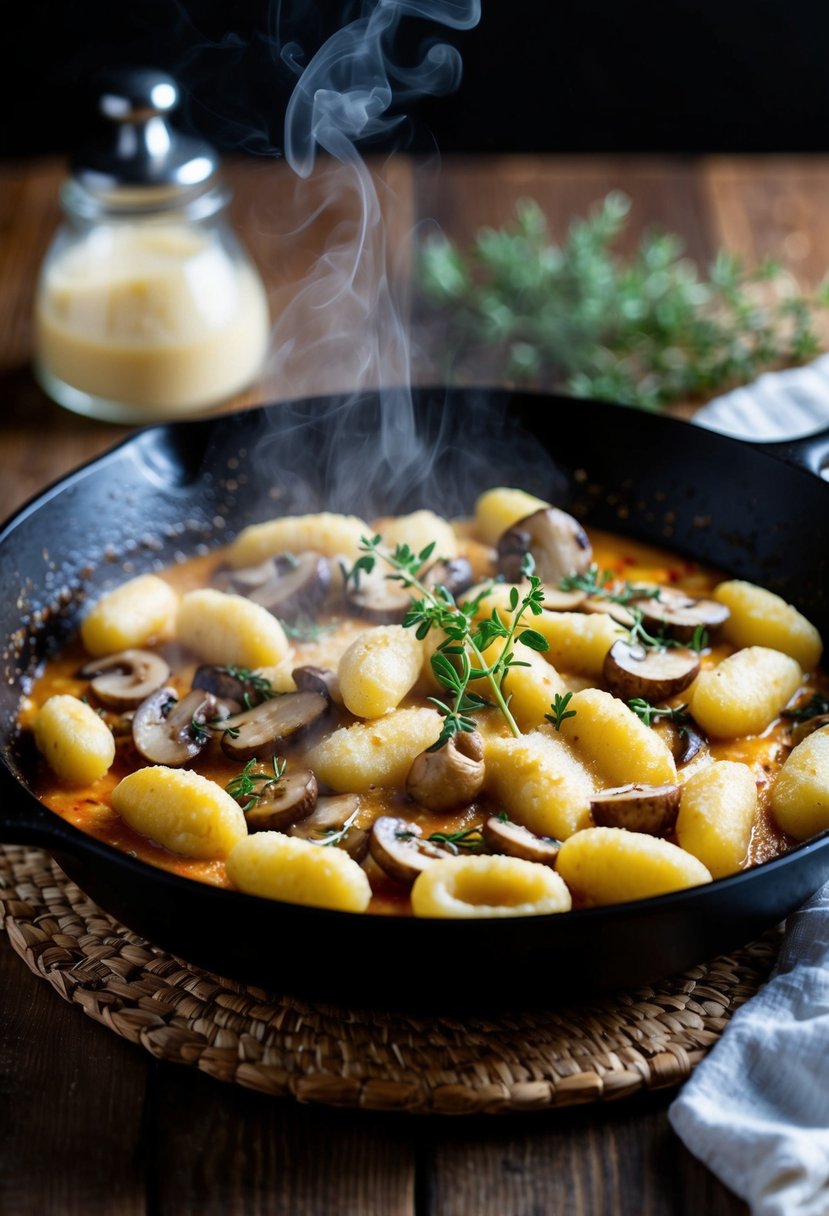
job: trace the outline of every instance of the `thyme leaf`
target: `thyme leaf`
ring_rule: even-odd
[[[266,798],[268,790],[283,778],[286,770],[286,760],[274,755],[271,762],[271,772],[258,770],[258,760],[254,757],[247,762],[241,772],[233,777],[225,787],[226,791],[241,804],[243,812],[247,813]],[[244,805],[241,799],[245,799]]]
[[[805,704],[793,709],[786,709],[782,710],[782,716],[795,721],[803,721],[829,713],[829,698],[819,693],[815,693]]]
[[[567,719],[577,715],[577,710],[567,709],[573,694],[572,690],[564,694],[555,694],[551,707],[552,714],[545,714],[545,719],[551,723],[557,731],[560,731],[562,723]]]
[[[662,719],[672,721],[680,725],[686,724],[690,719],[687,703],[674,708],[668,707],[657,707],[642,698],[634,698],[627,701],[628,707],[649,727],[655,719]]]

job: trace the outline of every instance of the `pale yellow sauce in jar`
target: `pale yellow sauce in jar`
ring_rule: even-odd
[[[258,373],[265,357],[269,330],[268,306],[262,285],[252,266],[242,257],[235,259],[213,235],[177,223],[100,225],[46,264],[36,303],[37,350],[41,368],[71,388],[104,400],[139,407],[148,418],[216,404],[246,387]]]

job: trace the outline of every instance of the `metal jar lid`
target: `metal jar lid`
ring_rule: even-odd
[[[128,206],[140,209],[170,206],[202,193],[214,184],[219,165],[217,153],[206,141],[182,134],[167,121],[179,102],[179,87],[171,75],[152,68],[127,68],[101,76],[102,89],[97,107],[104,120],[99,139],[83,147],[72,160],[72,185],[90,197],[89,202],[113,207]],[[85,209],[75,189],[72,209]]]

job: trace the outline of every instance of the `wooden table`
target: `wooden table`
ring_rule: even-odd
[[[665,1116],[671,1094],[544,1115],[454,1121],[333,1111],[275,1102],[154,1059],[86,1018],[31,975],[0,934],[0,1212],[15,1216],[238,1214],[435,1216],[520,1216],[531,1213],[723,1216],[746,1211],[675,1139]],[[654,223],[682,233],[690,256],[706,260],[721,243],[753,260],[774,254],[805,286],[816,285],[829,265],[829,158],[667,160],[511,158],[450,161],[438,173],[399,159],[375,168],[397,272],[406,274],[413,226],[430,215],[453,237],[467,239],[479,225],[505,222],[519,197],[535,197],[547,212],[555,233],[611,188],[623,188],[634,202],[629,241]],[[37,268],[58,218],[56,192],[62,168],[51,161],[0,169],[0,428],[0,517],[52,480],[114,443],[125,430],[76,418],[52,405],[31,380],[32,302]],[[267,280],[276,317],[284,311],[336,222],[354,223],[353,192],[335,201],[300,232],[296,226],[324,196],[331,180],[297,188],[283,164],[252,162],[233,166],[234,220]],[[333,369],[311,360],[278,367],[249,399],[346,387]]]

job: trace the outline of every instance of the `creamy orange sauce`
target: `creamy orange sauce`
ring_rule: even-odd
[[[36,794],[48,807],[81,830],[114,847],[170,872],[222,887],[230,887],[223,861],[198,861],[176,855],[131,830],[110,806],[112,789],[126,774],[145,763],[135,750],[129,733],[116,735],[117,757],[108,775],[87,788],[66,789],[41,759],[33,781]],[[793,843],[778,829],[769,811],[768,794],[772,778],[792,748],[786,719],[777,719],[762,736],[710,742],[687,769],[705,762],[707,757],[740,761],[752,768],[758,787],[759,809],[744,867],[782,855]],[[632,583],[653,583],[678,587],[698,595],[707,595],[724,576],[660,549],[598,531],[590,532],[595,564]],[[480,824],[486,816],[509,810],[485,796],[454,814],[439,815],[414,805],[404,792],[375,788],[361,795],[355,827],[368,828],[380,814],[397,814],[420,823],[425,835],[434,832],[454,832]],[[87,695],[89,682],[76,674],[88,659],[79,641],[47,664],[20,705],[19,722],[23,730],[30,729],[37,710],[52,694],[65,693],[79,697]],[[369,621],[330,614],[319,617],[320,636],[293,642],[293,665],[336,666],[336,659],[357,636],[372,626]],[[372,883],[373,895],[370,912],[402,915],[410,911],[408,891],[385,876],[369,857],[364,863]],[[207,584],[224,557],[219,550],[170,568],[161,574],[180,594]],[[225,756],[216,740],[212,740],[191,766],[224,788],[241,766]],[[154,647],[169,661],[174,672],[169,681],[181,695],[188,691],[198,662],[173,642]],[[476,541],[462,542],[478,579],[491,575],[491,551]],[[319,731],[306,736],[286,753],[290,765],[301,767],[306,753],[319,738]],[[713,666],[736,649],[722,641],[701,657],[703,668]],[[829,680],[821,674],[816,681],[805,683],[800,695],[829,690]],[[337,722],[323,726],[323,733],[357,720],[342,709]],[[426,695],[415,692],[404,700],[401,707],[427,705]],[[100,714],[113,726],[119,715],[102,709]],[[667,703],[679,706],[687,696],[687,692]]]

